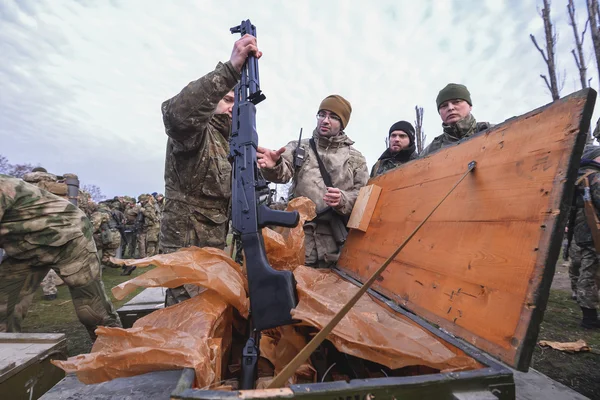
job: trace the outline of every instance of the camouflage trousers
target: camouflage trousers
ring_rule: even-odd
[[[581,263],[581,248],[572,240],[569,250],[569,267],[568,272],[571,284],[572,293],[577,293],[577,283],[579,278],[579,274]]]
[[[71,241],[65,245],[55,248],[57,255],[55,264],[43,266],[30,266],[34,263],[9,257],[0,264],[0,332],[21,332],[22,321],[25,317],[34,295],[41,282],[51,269],[62,279],[69,288],[76,313],[80,321],[86,328],[93,341],[96,337],[94,331],[99,326],[121,327],[121,323],[119,318],[106,294],[101,277],[100,263],[97,254],[89,250],[89,239],[81,237]]]
[[[145,232],[138,232],[137,237],[138,258],[144,258],[147,256],[146,245],[147,233]]]
[[[337,262],[340,250],[334,238],[328,225],[314,222],[309,222],[304,224],[305,242],[305,265],[317,268],[329,268],[333,263]]]
[[[599,296],[598,292],[599,286],[599,275],[598,277],[600,261],[593,244],[587,245],[581,244],[581,263],[579,271],[579,277],[577,283],[577,301],[580,306],[584,308],[593,309],[598,308],[599,302]]]
[[[147,257],[155,256],[158,252],[158,245],[159,239],[160,227],[156,226],[158,227],[149,228],[146,235],[146,253]]]
[[[124,237],[122,239],[122,258],[135,258],[137,240],[135,231],[131,228],[126,228]]]
[[[186,232],[181,232],[180,247],[169,246],[165,246],[161,238],[161,252],[166,254],[174,252],[183,247],[197,246],[198,247],[212,247],[221,249],[225,248],[227,234],[229,225],[227,221],[221,224],[216,224],[212,221],[199,215],[194,218],[193,224],[190,220]],[[167,290],[165,301],[165,305],[169,306],[198,295],[202,288],[195,285],[185,284],[182,286]],[[168,223],[168,218],[163,214],[162,224]],[[170,237],[169,243],[174,243],[173,237]]]
[[[53,295],[57,294],[57,290],[56,286],[60,285],[64,283],[60,277],[56,273],[53,269],[50,269],[44,278],[41,283],[42,290],[44,295]]]

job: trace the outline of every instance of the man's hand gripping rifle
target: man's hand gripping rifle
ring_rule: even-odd
[[[297,305],[294,275],[289,271],[276,271],[270,265],[267,258],[261,229],[268,225],[295,227],[299,221],[299,212],[288,212],[272,210],[265,205],[259,205],[259,197],[268,187],[257,166],[256,149],[258,145],[258,135],[256,129],[256,110],[255,105],[265,99],[260,89],[257,58],[251,53],[242,68],[240,83],[236,86],[232,122],[232,132],[230,142],[230,156],[233,162],[232,197],[232,227],[240,234],[246,265],[250,302],[251,332],[245,347],[242,362],[242,378],[240,384],[240,389],[252,389],[256,378],[258,354],[259,336],[260,331],[295,322],[289,312]],[[256,29],[248,19],[240,25],[230,29],[232,33],[249,34],[256,37]]]

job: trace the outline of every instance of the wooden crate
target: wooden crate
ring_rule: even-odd
[[[65,376],[64,371],[51,364],[49,360],[66,360],[68,355],[65,334],[33,333],[0,333],[0,399],[21,400],[37,399],[51,388]]]

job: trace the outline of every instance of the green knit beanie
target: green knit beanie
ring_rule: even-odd
[[[441,104],[448,100],[457,99],[461,99],[467,102],[472,107],[472,103],[470,93],[465,85],[460,84],[450,83],[440,91],[436,99],[438,111],[441,105]]]

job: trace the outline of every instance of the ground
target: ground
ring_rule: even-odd
[[[580,328],[581,311],[576,302],[570,298],[571,291],[567,268],[562,265],[562,259],[557,264],[549,300],[544,316],[544,320],[541,326],[538,340],[544,340],[566,342],[574,342],[582,338],[595,352],[576,353],[572,354],[537,346],[533,356],[532,367],[553,379],[566,385],[592,399],[600,399],[600,352],[596,352],[600,347],[600,331]]]
[[[86,330],[77,319],[68,289],[65,285],[60,285],[58,289],[57,299],[52,301],[44,301],[41,287],[37,292],[33,303],[22,325],[22,332],[63,333],[67,334],[69,356],[90,352],[92,343]],[[134,271],[131,276],[120,276],[121,268],[106,268],[103,272],[103,279],[106,291],[115,308],[119,308],[142,290],[137,290],[121,301],[116,300],[111,292],[111,288],[148,270],[150,268],[139,268]]]
[[[587,330],[580,328],[581,312],[575,301],[570,299],[570,288],[567,269],[560,260],[557,266],[553,285],[538,340],[562,341],[567,342],[583,339],[595,350],[600,350],[600,332]],[[592,399],[600,399],[600,376],[598,372],[600,364],[600,353],[581,353],[571,354],[537,346],[533,356],[532,367]],[[36,298],[23,325],[23,332],[61,332],[67,334],[70,356],[88,352],[91,348],[91,342],[84,328],[78,321],[73,309],[67,287],[61,286],[58,291],[58,299],[51,302],[42,300],[41,290],[36,294]],[[108,293],[116,308],[120,307],[139,292],[134,293],[121,301],[116,301],[109,291],[112,287],[147,270],[138,268],[131,277],[119,276],[120,269],[105,269],[103,279]]]

